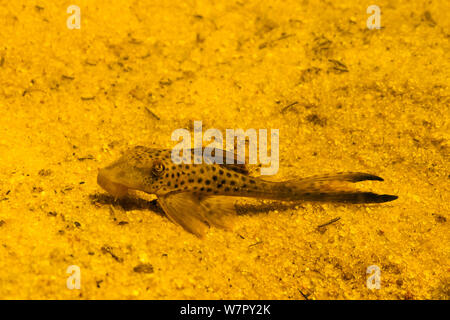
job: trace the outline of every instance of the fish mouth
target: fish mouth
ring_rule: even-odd
[[[100,169],[97,178],[97,183],[106,191],[112,195],[116,197],[122,197],[128,194],[128,188],[122,184],[111,181],[110,179],[106,177],[107,174],[104,169]]]

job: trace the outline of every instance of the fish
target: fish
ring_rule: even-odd
[[[238,162],[236,153],[232,155],[236,163],[229,164],[207,163],[185,163],[175,164],[171,159],[172,150],[135,146],[114,162],[98,171],[97,184],[117,199],[126,196],[130,189],[156,195],[159,205],[170,220],[201,239],[212,225],[229,231],[231,216],[236,214],[235,202],[229,200],[243,197],[283,201],[300,201],[337,202],[357,204],[362,203],[382,203],[392,201],[399,197],[393,195],[372,193],[348,188],[348,184],[368,180],[383,181],[383,179],[375,175],[359,172],[343,172],[291,179],[286,181],[277,182],[266,180],[260,177],[250,176],[247,164]],[[190,149],[192,158],[198,156],[195,149]],[[224,156],[229,152],[216,149],[214,152],[223,152]]]

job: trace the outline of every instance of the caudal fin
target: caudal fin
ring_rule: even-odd
[[[315,176],[293,180],[283,183],[283,188],[290,192],[290,200],[303,200],[310,201],[333,202],[358,203],[380,203],[392,201],[398,198],[396,195],[378,194],[370,192],[366,192],[350,188],[348,182],[352,183],[369,180],[380,181],[384,180],[377,176],[365,173],[355,172],[347,172],[328,175]]]

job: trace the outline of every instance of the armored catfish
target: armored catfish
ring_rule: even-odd
[[[142,191],[151,194],[155,194],[162,209],[171,220],[193,234],[202,237],[211,225],[227,229],[230,215],[235,213],[234,202],[228,197],[247,197],[285,201],[311,201],[357,203],[380,203],[395,200],[398,196],[361,191],[348,188],[348,184],[366,180],[384,181],[379,177],[371,174],[356,172],[347,172],[308,177],[280,182],[274,182],[250,176],[246,166],[239,164],[174,164],[171,158],[171,149],[158,149],[136,146],[110,165],[98,171],[97,183],[105,190],[115,197],[122,197],[127,195],[129,189]],[[190,152],[194,156],[194,148]]]

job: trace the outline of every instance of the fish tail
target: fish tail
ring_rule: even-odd
[[[355,172],[348,172],[329,175],[324,175],[292,180],[281,183],[280,190],[282,194],[287,195],[290,201],[304,200],[309,201],[332,202],[359,203],[381,203],[396,200],[398,196],[385,194],[378,194],[371,192],[367,192],[349,188],[349,183],[353,183],[367,180],[382,181],[384,180],[377,176],[365,173]]]

